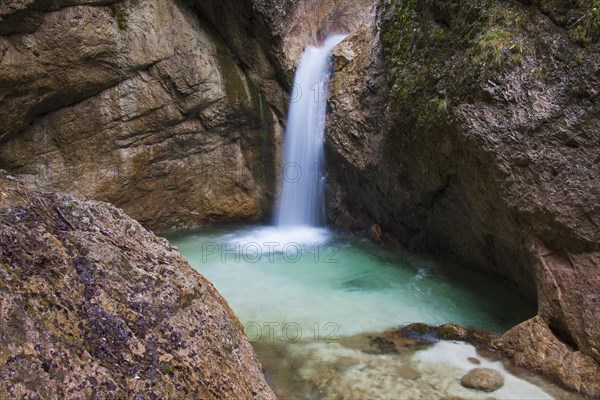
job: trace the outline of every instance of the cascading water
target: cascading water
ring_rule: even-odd
[[[304,226],[320,226],[323,221],[324,187],[322,170],[324,155],[324,135],[330,54],[334,47],[344,39],[347,35],[334,35],[325,40],[324,46],[319,48],[311,46],[306,48],[296,73],[293,94],[288,116],[284,147],[284,164],[282,174],[282,187],[276,215],[276,225],[283,227]]]

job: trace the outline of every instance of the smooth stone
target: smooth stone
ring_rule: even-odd
[[[474,357],[470,357],[469,356],[468,361],[471,363],[475,365],[480,365],[481,363],[482,362],[478,359]]]
[[[501,388],[504,384],[504,379],[500,373],[492,369],[486,368],[475,368],[462,377],[461,381],[461,385],[467,388],[479,390],[487,392],[492,392]]]

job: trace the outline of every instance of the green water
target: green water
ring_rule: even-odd
[[[334,233],[326,229],[304,228],[285,229],[269,227],[252,226],[213,229],[169,235],[169,239],[198,271],[213,283],[243,323],[247,337],[252,342],[263,365],[269,383],[281,399],[429,399],[450,396],[477,399],[490,398],[490,393],[476,392],[460,386],[460,378],[473,366],[469,360],[478,356],[473,346],[463,343],[441,342],[427,349],[408,349],[398,354],[377,355],[351,343],[360,343],[371,332],[380,332],[414,322],[424,322],[434,325],[450,322],[500,333],[534,315],[536,310],[516,294],[491,279],[442,259],[392,251],[366,240]],[[480,357],[482,365],[498,370],[505,377],[506,385],[491,396],[500,399],[537,399],[568,398],[552,385],[512,374],[499,362]]]
[[[450,322],[501,332],[534,315],[536,310],[510,290],[488,278],[444,260],[390,251],[368,241],[336,234],[326,230],[309,228],[299,231],[281,231],[268,227],[248,227],[242,228],[218,229],[172,235],[169,239],[199,272],[212,282],[229,303],[244,324],[251,324],[247,333],[250,339],[259,335],[257,325],[266,330],[289,324],[290,333],[301,334],[302,338],[324,335],[336,336],[383,330],[412,322],[439,324]]]

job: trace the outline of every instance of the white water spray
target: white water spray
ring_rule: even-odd
[[[284,146],[284,162],[282,174],[282,187],[276,215],[276,225],[288,227],[299,226],[320,226],[324,221],[324,179],[322,170],[324,162],[324,138],[326,107],[330,56],[334,47],[344,39],[347,35],[335,35],[328,38],[322,47],[318,48],[310,46],[306,48],[296,73],[294,87],[288,117]]]

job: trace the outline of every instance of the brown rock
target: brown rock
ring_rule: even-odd
[[[13,7],[2,8],[6,19],[35,17],[35,28],[15,35],[0,37],[0,81],[3,95],[0,100],[0,167],[42,188],[62,191],[115,204],[146,226],[160,231],[242,219],[255,220],[267,212],[275,190],[278,146],[282,133],[280,118],[235,60],[235,56],[207,24],[199,22],[194,11],[184,4],[161,0],[142,2],[100,2],[56,1],[52,7],[41,1],[26,3],[8,1]],[[276,91],[277,82],[262,82],[265,93]]]
[[[515,327],[493,343],[495,347],[499,349],[519,366],[551,378],[566,388],[592,398],[600,398],[600,366],[589,356],[575,350],[558,339],[556,337],[547,324],[541,317],[537,316]]]
[[[467,388],[469,388],[487,392],[492,392],[497,390],[504,385],[504,379],[500,373],[492,369],[486,368],[475,368],[461,378],[461,385]]]
[[[482,362],[478,359],[473,357],[469,357],[468,360],[471,364],[476,365],[480,365],[481,363]]]
[[[399,2],[380,8],[375,24],[366,24],[345,41],[355,56],[340,61],[331,83],[327,144],[332,190],[331,219],[344,226],[343,219],[363,222],[363,230],[378,223],[386,234],[395,236],[405,247],[431,250],[507,282],[539,308],[539,314],[553,333],[575,349],[600,363],[600,157],[600,104],[596,101],[600,84],[600,55],[597,35],[570,21],[587,21],[591,14],[586,5],[567,7],[555,0],[533,11],[527,1],[498,4],[487,0],[473,8],[466,3],[450,7],[447,2],[437,0],[430,3]],[[488,41],[490,29],[511,38],[509,43],[519,43],[512,56]],[[588,32],[587,45],[573,43],[574,33]],[[465,37],[463,27],[468,25],[470,34]]]
[[[82,201],[67,195],[34,191],[0,173],[0,337],[0,398],[50,398],[73,399],[86,398],[109,399],[141,396],[176,399],[274,399],[252,348],[244,336],[242,326],[224,300],[209,282],[191,268],[181,255],[163,239],[159,239],[112,205],[98,202]]]

